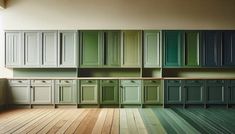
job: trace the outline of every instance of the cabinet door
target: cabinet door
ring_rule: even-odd
[[[122,66],[125,67],[140,67],[141,63],[141,56],[140,52],[141,44],[141,31],[123,31],[123,36],[122,53]]]
[[[144,88],[144,103],[147,104],[156,104],[161,103],[160,101],[161,91],[160,93],[161,87],[160,85],[145,85]]]
[[[111,67],[115,67],[120,66],[120,48],[121,46],[120,37],[121,39],[120,35],[120,31],[106,31],[104,32],[104,36],[103,53],[104,51],[103,60],[103,65],[106,66]]]
[[[230,92],[229,93],[229,98],[228,96],[229,100],[230,105],[231,104],[235,104],[235,84],[232,84],[229,88]]]
[[[226,103],[225,96],[226,95],[225,90],[225,86],[222,84],[207,84],[206,91],[207,89],[206,94],[206,99],[208,100],[206,100],[208,104],[222,104]]]
[[[204,94],[203,86],[201,85],[186,85],[185,88],[185,103],[188,104],[203,104],[204,102],[203,96]]]
[[[168,80],[166,81],[165,82],[165,90],[164,88],[165,92],[165,103],[168,104],[181,104],[184,102],[182,101],[184,96],[183,97],[182,85],[180,80]]]
[[[73,68],[77,67],[78,47],[78,35],[77,31],[59,31],[59,50],[58,54],[59,60],[59,67],[73,67]]]
[[[116,85],[109,84],[111,85],[102,85],[101,88],[101,103],[104,104],[117,104],[119,103],[118,92],[118,86]]]
[[[32,92],[31,90],[32,97],[31,95],[32,101],[31,99],[32,104],[52,104],[52,87],[50,86],[41,86],[37,85],[39,86],[32,86]]]
[[[182,57],[181,53],[182,45],[182,33],[179,31],[165,31],[164,35],[165,55],[164,54],[165,58],[165,66],[181,66],[181,61]]]
[[[6,32],[5,35],[5,41],[6,45],[5,43],[6,51],[6,66],[9,67],[15,67],[20,66],[22,65],[23,53],[22,35],[22,32],[16,31],[12,31],[10,32]]]
[[[185,66],[194,67],[196,67],[200,65],[200,39],[199,41],[200,37],[200,33],[198,32],[185,32],[185,43],[184,47],[185,51],[184,56],[184,62]]]
[[[160,67],[160,31],[145,31],[144,34],[144,67]]]
[[[28,32],[24,32],[24,62],[25,66],[32,67],[40,67],[41,63],[42,56],[41,47],[41,41],[42,37],[40,32],[34,31],[30,31]]]
[[[223,49],[222,47],[223,53],[223,66],[235,66],[235,31],[225,31],[227,32],[223,32]]]
[[[56,103],[61,103],[61,104],[65,103],[67,104],[71,104],[75,103],[75,94],[76,96],[75,90],[73,85],[65,84],[63,85],[62,83],[61,85],[57,85],[56,89],[56,93],[57,97],[54,99],[58,102]]]
[[[81,104],[98,104],[98,90],[97,85],[81,85],[80,92],[81,90],[80,96],[81,100]]]
[[[99,31],[81,31],[80,37],[81,41],[80,45],[81,45],[80,51],[81,57],[81,67],[97,67],[101,65],[102,63],[101,58],[102,58],[101,54],[103,53],[101,52],[102,46],[102,39],[101,32]]]
[[[46,31],[42,33],[42,66],[47,67],[57,67],[57,55],[58,57],[57,53],[58,49],[57,51],[57,32],[55,31]]]
[[[8,93],[10,101],[13,104],[30,104],[30,86],[28,85],[19,85],[13,86],[13,84],[10,88],[10,91]]]
[[[141,104],[141,86],[137,85],[123,85],[122,88],[122,104]]]
[[[203,33],[203,61],[203,65],[207,67],[217,67],[221,66],[221,32],[217,31],[207,31]]]

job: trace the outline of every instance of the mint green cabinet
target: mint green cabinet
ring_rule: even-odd
[[[102,56],[101,50],[102,48],[102,32],[100,31],[90,31],[86,30],[88,31],[81,31],[80,34],[80,66],[83,67],[97,67],[102,65],[102,60],[101,62]]]
[[[98,104],[98,84],[99,86],[98,80],[81,80],[80,83],[81,83],[80,88],[80,104]]]
[[[143,80],[143,85],[144,83],[143,88],[144,86],[143,92],[143,96],[144,104],[162,104],[163,94],[161,86],[161,80]]]
[[[161,55],[160,50],[161,50],[160,43],[160,31],[144,31],[144,52],[143,50],[144,56],[144,66],[145,68],[152,67],[160,67],[160,59]]]
[[[118,89],[119,83],[118,85],[118,80],[101,80],[100,96],[100,100],[101,104],[119,104],[119,89],[118,91],[119,87]]]
[[[77,95],[76,88],[76,80],[56,80],[55,93],[55,103],[58,104],[76,104],[76,99]]]
[[[6,67],[17,67],[22,66],[23,62],[23,42],[22,37],[23,35],[21,31],[6,31],[5,36],[5,40],[6,56]]]
[[[125,67],[140,67],[141,65],[141,31],[122,31],[122,65],[120,66]]]
[[[141,86],[141,80],[121,80],[121,104],[140,104],[142,103],[141,96],[141,91],[142,93]]]

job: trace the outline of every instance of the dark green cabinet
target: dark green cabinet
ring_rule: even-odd
[[[141,91],[142,93],[141,86],[141,80],[121,80],[121,104],[141,104],[142,100],[141,102]]]
[[[144,66],[145,68],[152,67],[160,67],[160,60],[161,62],[160,58],[161,56],[160,49],[161,51],[160,38],[160,31],[144,31],[144,52],[143,50],[144,56]]]
[[[181,80],[166,80],[165,83],[165,94],[164,96],[165,104],[183,104],[183,93],[182,89],[183,91]]]
[[[161,80],[143,80],[143,100],[144,104],[162,104],[163,94],[161,84]]]
[[[141,31],[122,31],[122,67],[140,67],[141,65]]]
[[[118,86],[119,88],[118,80],[101,80],[100,96],[100,100],[101,104],[119,104],[119,90]]]
[[[224,31],[222,36],[223,38],[223,42],[222,42],[223,44],[222,49],[223,57],[222,61],[223,61],[222,65],[226,67],[231,67],[233,66],[234,68],[235,64],[235,31]]]
[[[204,104],[204,81],[202,80],[185,80],[184,83],[185,99],[185,104]]]
[[[228,80],[228,104],[235,104],[235,80]]]
[[[99,85],[98,80],[81,80],[80,83],[81,83],[80,88],[80,104],[98,104],[98,87]]]
[[[227,95],[226,89],[225,82],[224,80],[207,80],[206,83],[206,88],[205,86],[206,92],[206,103],[209,104],[225,104],[227,100],[225,99],[227,99],[226,95]]]
[[[58,104],[76,104],[76,99],[77,95],[76,88],[76,80],[56,80],[55,91],[55,103]]]

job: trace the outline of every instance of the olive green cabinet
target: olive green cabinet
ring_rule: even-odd
[[[30,104],[30,80],[9,80],[9,86],[10,86],[9,90],[7,94],[8,94],[8,102],[11,104]]]
[[[165,90],[164,88],[165,92],[164,99],[165,100],[165,104],[183,104],[183,98],[184,98],[183,94],[182,81],[180,80],[166,80],[165,83],[165,88],[164,86]]]
[[[31,104],[53,104],[54,102],[54,81],[52,80],[31,80]]]
[[[100,87],[100,100],[101,104],[119,104],[119,84],[118,80],[101,80]]]
[[[143,103],[146,104],[162,104],[163,94],[161,84],[161,80],[143,80]]]
[[[140,104],[142,103],[141,96],[142,91],[141,88],[141,80],[121,80],[121,104]]]
[[[6,58],[5,63],[6,61],[6,67],[17,67],[22,66],[23,62],[23,41],[22,39],[23,33],[19,31],[6,31],[5,36],[5,42],[6,54]]]
[[[149,68],[154,67],[160,67],[160,60],[161,62],[160,58],[161,56],[160,49],[161,51],[160,42],[160,31],[144,31],[144,52],[143,50],[144,56],[144,67],[146,68],[151,67]]]
[[[125,67],[140,67],[141,65],[141,31],[122,31],[122,65],[120,66]]]
[[[76,104],[77,93],[76,86],[76,80],[56,80],[55,83],[56,84],[55,87],[55,103],[58,104]]]
[[[97,80],[81,80],[80,83],[81,83],[80,86],[80,104],[98,104],[98,91],[99,81]]]
[[[204,81],[202,80],[185,80],[184,83],[185,99],[184,97],[185,103],[186,104],[204,104],[204,97],[205,93],[204,88]]]
[[[223,80],[207,80],[206,83],[206,88],[205,86],[206,92],[206,103],[209,104],[225,104],[227,100],[225,99],[227,99],[226,94],[227,94],[226,90],[225,81]]]

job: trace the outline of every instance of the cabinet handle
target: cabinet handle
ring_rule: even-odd
[[[69,81],[65,81],[65,83],[69,83]]]
[[[42,33],[42,62],[41,60],[43,66],[44,62],[44,33]]]
[[[131,80],[131,83],[135,83],[135,81],[133,80]]]
[[[155,83],[157,82],[153,80],[150,82]]]
[[[42,83],[46,83],[47,82],[43,80]]]
[[[60,47],[59,54],[60,52],[59,56],[60,60],[59,58],[59,64],[62,65],[62,56],[63,58],[62,53],[62,45],[63,39],[63,35],[64,34],[60,33],[60,40],[59,49]]]
[[[110,80],[109,83],[113,83],[114,82]]]
[[[103,56],[104,59],[103,64],[106,65],[107,65],[107,52],[106,54],[107,48],[107,32],[104,32],[103,42],[104,44],[103,43],[104,47],[103,45],[104,49],[103,47],[104,51],[104,58]]]
[[[22,83],[22,81],[17,81],[20,83]]]

